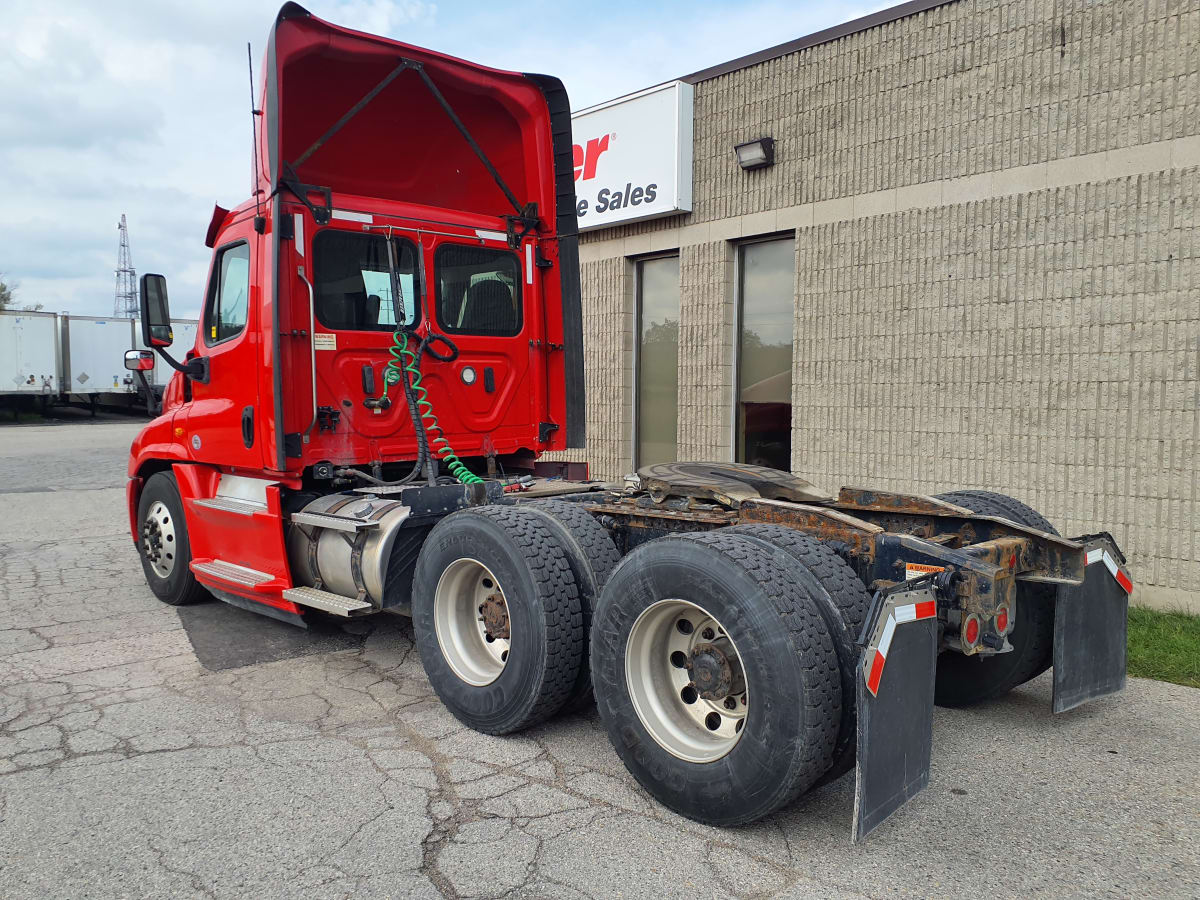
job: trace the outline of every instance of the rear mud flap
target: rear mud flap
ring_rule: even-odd
[[[938,632],[935,599],[931,584],[923,587],[877,597],[864,625],[862,662],[857,691],[857,749],[853,841],[859,842],[929,784]]]
[[[1078,539],[1085,544],[1088,562],[1082,585],[1060,585],[1057,596],[1053,653],[1053,712],[1058,713],[1072,709],[1092,699],[1121,691],[1126,683],[1127,625],[1128,598],[1133,585],[1123,566],[1123,556],[1109,537],[1105,535]]]

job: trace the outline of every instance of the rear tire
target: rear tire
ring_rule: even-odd
[[[1016,620],[1008,637],[1013,652],[988,657],[968,656],[953,652],[942,653],[937,661],[935,701],[938,705],[954,707],[969,706],[999,697],[1046,671],[1052,663],[1056,591],[1054,586],[1019,582],[1017,589]],[[1059,535],[1048,520],[1029,506],[1006,495],[980,490],[961,490],[939,494],[938,498],[966,508],[978,514],[1004,518],[1016,524]]]
[[[207,590],[197,582],[190,569],[191,553],[182,501],[175,478],[170,472],[159,472],[147,479],[139,500],[137,545],[146,580],[151,590],[162,602],[175,606],[191,604],[210,597]]]
[[[793,572],[792,580],[806,595],[809,601],[822,617],[832,639],[839,665],[842,696],[842,715],[832,766],[818,781],[818,785],[833,781],[854,768],[857,744],[856,700],[860,658],[857,642],[870,600],[866,587],[846,562],[833,548],[817,539],[788,527],[766,524],[730,526],[720,532],[740,535],[783,553],[786,558],[784,562]]]
[[[516,507],[486,506],[454,512],[434,526],[421,549],[414,576],[412,615],[421,660],[436,694],[460,721],[479,732],[505,734],[527,728],[550,717],[564,705],[577,682],[585,638],[577,589],[566,555],[538,513]]]
[[[746,537],[719,532],[663,537],[640,546],[621,561],[601,593],[592,628],[592,669],[598,709],[613,748],[640,784],[660,802],[688,818],[714,826],[749,823],[782,807],[813,785],[830,768],[841,719],[841,689],[837,658],[825,623],[777,562],[777,555]],[[727,672],[707,699],[696,691],[713,671]],[[713,646],[723,649],[714,664]]]
[[[563,708],[562,712],[573,712],[589,706],[593,701],[592,684],[587,636],[590,632],[593,611],[601,590],[613,570],[620,561],[620,555],[609,533],[596,519],[577,504],[560,500],[544,500],[521,505],[520,508],[533,510],[544,517],[544,524],[553,533],[564,552],[573,574],[579,594],[583,628],[585,638],[579,674],[571,694]]]

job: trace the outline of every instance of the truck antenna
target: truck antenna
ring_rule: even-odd
[[[253,68],[251,43],[247,41],[247,52],[252,125],[252,150],[254,165],[254,175],[252,187],[256,204],[256,216],[254,222],[254,226],[257,233],[262,234],[265,230],[265,218],[262,213],[261,198],[261,191],[259,185],[260,173],[257,152],[257,117],[261,115],[261,111],[255,107]]]

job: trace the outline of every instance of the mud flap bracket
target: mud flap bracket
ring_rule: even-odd
[[[1090,700],[1121,691],[1126,685],[1127,625],[1128,601],[1133,584],[1124,568],[1124,557],[1108,535],[1096,535],[1078,539],[1085,547],[1087,558],[1083,583],[1079,585],[1059,585],[1055,615],[1053,654],[1053,712],[1058,713],[1072,709]]]
[[[923,585],[876,596],[864,626],[860,672],[857,682],[857,748],[853,840],[859,842],[929,784],[935,680],[938,640],[937,603],[932,579],[922,579]]]

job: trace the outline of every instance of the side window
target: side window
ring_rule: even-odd
[[[250,250],[248,243],[240,243],[221,250],[214,266],[214,272],[210,282],[210,293],[205,314],[205,342],[210,346],[235,336],[244,330],[247,320],[249,284]]]
[[[516,255],[508,251],[456,244],[443,244],[434,255],[437,275],[437,317],[441,328],[448,333],[500,336],[514,336],[520,332],[522,325],[520,263]]]
[[[322,325],[331,330],[393,331],[396,325],[387,253],[388,248],[386,236],[326,229],[319,232],[314,240],[314,261],[315,271],[314,294],[316,317]],[[418,287],[415,245],[409,241],[393,237],[398,287],[397,301],[404,324],[411,325],[416,321],[418,310]]]

